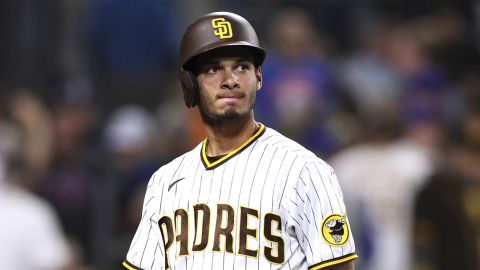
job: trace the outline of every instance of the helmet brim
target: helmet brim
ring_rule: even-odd
[[[243,47],[247,49],[252,53],[254,64],[257,67],[262,65],[266,57],[266,53],[264,49],[258,46],[253,46],[247,42],[239,41],[228,43],[222,42],[221,47],[214,43],[209,45],[202,48],[196,52],[189,58],[185,62],[182,66],[184,70],[193,70],[194,60],[203,55],[209,53],[213,52],[213,51],[235,46],[239,46]]]

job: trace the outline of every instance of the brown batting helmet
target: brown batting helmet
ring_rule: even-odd
[[[197,77],[191,72],[193,59],[202,54],[220,48],[230,46],[242,46],[250,50],[252,53],[255,66],[261,66],[266,56],[265,51],[261,48],[255,31],[249,22],[244,18],[236,14],[227,12],[215,12],[204,15],[190,25],[186,30],[181,42],[181,67],[179,76],[182,86],[186,107],[191,108],[198,104],[199,99]]]

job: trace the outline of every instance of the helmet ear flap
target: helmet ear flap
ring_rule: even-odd
[[[182,69],[181,69],[179,73],[179,79],[181,83],[185,105],[189,108],[195,107],[198,104],[199,100],[199,91],[198,82],[194,73],[190,71]]]

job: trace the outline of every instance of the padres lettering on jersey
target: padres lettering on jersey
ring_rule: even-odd
[[[273,130],[262,125],[259,131],[232,153],[211,164],[207,159],[203,147],[205,142],[159,169],[151,178],[146,193],[142,218],[123,265],[128,269],[309,269],[319,269],[356,258],[354,242],[349,228],[341,191],[332,168],[303,147]]]
[[[191,255],[194,252],[201,252],[206,250],[207,246],[210,246],[212,252],[223,252],[257,258],[260,251],[257,246],[249,247],[248,241],[256,240],[259,236],[258,230],[255,226],[249,227],[249,222],[252,223],[250,219],[259,222],[259,210],[241,207],[240,214],[240,220],[236,222],[235,219],[234,208],[227,204],[217,204],[216,210],[212,210],[207,204],[197,204],[193,206],[193,213],[189,213],[184,209],[179,209],[175,210],[173,217],[163,216],[158,223],[164,243],[164,250],[168,251],[175,242],[177,243],[176,257]],[[274,264],[280,264],[284,262],[285,258],[285,246],[283,238],[279,235],[273,234],[274,230],[281,230],[281,217],[272,213],[266,213],[263,222],[263,236],[267,241],[265,242],[274,244],[275,248],[268,245],[261,247],[261,251],[267,260]],[[192,242],[189,241],[190,237],[189,232],[193,230],[188,226],[193,226],[194,238]],[[236,223],[239,227],[239,234],[235,236],[233,230]],[[233,243],[238,240],[238,250],[234,250]],[[213,240],[213,244],[209,245],[209,240]],[[193,224],[188,221],[193,219]],[[210,222],[215,225],[210,227]],[[211,232],[209,228],[214,228]],[[209,234],[213,234],[212,238]]]

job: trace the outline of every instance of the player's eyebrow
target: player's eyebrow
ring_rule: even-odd
[[[218,58],[205,60],[202,64],[198,64],[194,70],[194,73],[197,75],[212,67],[217,67],[221,66],[222,59],[225,59],[230,57],[226,57],[224,58]],[[253,65],[253,59],[247,56],[235,56],[234,62],[233,65],[237,65],[247,63],[252,63]]]
[[[209,60],[204,63],[203,62],[203,66],[211,66],[220,65],[220,64],[222,61],[222,59],[213,59]],[[245,62],[253,62],[253,60],[248,57],[236,57],[237,59],[233,62],[236,64],[242,63]]]

